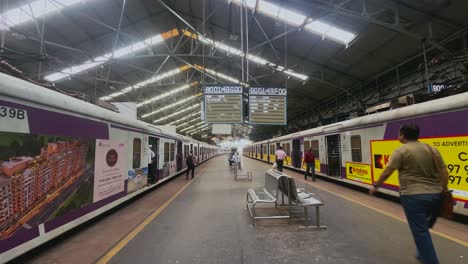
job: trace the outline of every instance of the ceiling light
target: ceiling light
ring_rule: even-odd
[[[185,35],[198,40],[206,45],[211,46],[219,50],[221,50],[229,54],[233,54],[241,57],[245,56],[248,60],[254,63],[273,68],[289,76],[291,76],[302,81],[308,80],[308,76],[304,74],[296,73],[292,70],[289,69],[285,71],[285,69],[283,66],[277,65],[267,60],[257,56],[250,54],[246,54],[239,50],[221,43],[202,36],[198,36],[198,35],[185,30],[183,30],[184,35]]]
[[[172,104],[168,105],[146,114],[145,114],[140,117],[145,118],[154,115],[161,112],[166,111],[166,110],[180,105],[190,101],[202,95],[203,94],[196,94],[198,95],[191,96],[183,99]]]
[[[157,123],[170,118],[178,115],[182,113],[184,113],[194,109],[201,106],[198,103],[189,107],[176,112],[169,115],[153,121],[155,123]]]
[[[137,104],[137,107],[140,107],[145,105],[151,103],[158,101],[167,97],[171,95],[175,94],[179,92],[187,89],[194,85],[195,85],[199,82],[192,82],[194,83],[184,85],[176,88],[175,89],[168,92],[149,99]]]
[[[236,4],[240,5],[242,1],[246,4],[248,8],[256,10],[261,13],[295,26],[300,26],[306,22],[305,29],[309,31],[324,37],[343,44],[348,45],[356,36],[356,35],[348,31],[341,29],[329,24],[319,21],[314,21],[299,13],[268,2],[264,0],[258,0],[258,5],[251,3],[247,4],[245,0],[231,0]]]
[[[178,128],[186,126],[193,122],[198,120],[201,119],[201,116],[200,116],[196,117],[196,118],[184,123],[177,125],[176,124],[176,128]]]
[[[162,42],[164,40],[178,35],[179,33],[177,29],[172,30],[161,34],[155,35],[142,41],[137,42],[128,46],[121,48],[97,57],[91,60],[89,60],[81,64],[73,66],[63,69],[58,72],[50,74],[44,77],[44,79],[50,82],[56,82],[67,78],[68,77],[72,76],[99,66],[105,63],[114,58],[119,58],[127,56],[131,54],[139,52],[143,50],[148,47],[151,47]]]
[[[194,113],[189,115],[182,118],[169,123],[166,125],[174,125],[179,123],[196,116],[198,115],[200,115],[201,111],[198,111]],[[199,117],[196,119],[201,118],[201,116],[197,116]]]
[[[204,67],[199,65],[195,64],[195,67],[200,70],[205,71],[210,74],[222,79],[229,81],[231,83],[240,84],[244,86],[249,86],[249,85],[237,79],[221,73],[215,71]]]
[[[0,15],[0,30],[6,30],[12,27],[18,26],[32,21],[35,19],[40,18],[61,10],[67,7],[69,7],[85,1],[86,0],[61,0],[60,3],[53,3],[53,1],[47,0],[37,0],[21,6],[16,8],[11,9],[5,12]]]
[[[119,92],[113,93],[107,96],[105,96],[98,99],[105,101],[114,98],[129,92],[143,87],[150,84],[161,80],[175,75],[181,73],[191,67],[188,66],[181,66],[183,67],[176,68],[170,71],[160,74],[148,79],[131,86],[125,88]]]
[[[185,131],[190,130],[199,126],[203,124],[206,124],[205,121],[202,121],[198,123],[185,128],[180,130],[180,132],[184,132]]]

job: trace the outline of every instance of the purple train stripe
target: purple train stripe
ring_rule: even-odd
[[[87,119],[65,114],[19,104],[0,100],[0,104],[10,107],[19,109],[26,110],[28,114],[29,126],[31,134],[42,135],[65,136],[80,138],[105,139],[109,139],[109,131],[108,124],[105,123]]]
[[[420,136],[421,138],[430,137],[442,137],[464,135],[468,135],[468,123],[464,122],[460,122],[460,120],[465,120],[468,115],[468,110],[464,110],[462,111],[452,112],[433,115],[402,120],[388,122],[384,136],[385,140],[397,139],[400,127],[405,124],[413,123],[418,125],[421,131]]]

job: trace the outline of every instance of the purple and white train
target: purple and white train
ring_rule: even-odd
[[[7,261],[99,215],[177,175],[185,170],[185,156],[192,150],[199,163],[229,151],[175,133],[71,97],[4,74],[0,75],[0,262]]]
[[[421,141],[436,147],[441,153],[446,163],[450,173],[449,187],[453,192],[455,200],[454,211],[459,214],[468,215],[468,92],[388,111],[369,115],[300,132],[254,143],[244,148],[243,152],[245,156],[273,163],[275,150],[281,145],[290,159],[284,166],[304,171],[302,162],[304,151],[311,148],[316,157],[315,170],[321,176],[368,188],[376,181],[385,167],[393,150],[401,144],[397,140],[400,126],[409,123],[418,124],[421,130]],[[397,175],[392,175],[379,191],[398,197],[398,182]]]

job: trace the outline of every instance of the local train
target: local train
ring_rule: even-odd
[[[185,158],[189,151],[193,152],[199,164],[215,156],[228,153],[230,149],[224,149],[204,143],[123,115],[66,95],[4,74],[0,74],[0,260],[7,261],[77,226],[181,173],[186,169]]]
[[[392,151],[402,144],[398,141],[399,129],[402,125],[411,123],[419,125],[421,131],[420,140],[435,147],[441,152],[450,174],[449,187],[453,192],[455,201],[454,212],[468,216],[468,92],[451,96],[387,111],[368,115],[337,123],[319,127],[254,143],[242,149],[244,156],[273,163],[275,159],[275,152],[281,145],[289,157],[284,166],[297,170],[305,171],[303,160],[304,151],[311,149],[315,157],[315,170],[318,175],[339,181],[368,188],[376,182],[389,160]],[[378,191],[398,197],[399,182],[395,172]]]

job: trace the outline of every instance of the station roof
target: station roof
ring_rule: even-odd
[[[186,128],[201,122],[186,117],[195,114],[199,108],[201,83],[246,83],[259,86],[288,87],[288,115],[292,116],[340,94],[352,95],[352,89],[393,67],[421,53],[425,49],[447,54],[453,52],[443,44],[456,33],[466,29],[468,22],[468,2],[463,0],[444,1],[358,0],[244,0],[243,26],[241,31],[240,6],[242,0],[52,0],[5,1],[1,19],[2,28],[6,30],[2,37],[3,57],[30,78],[42,82],[53,82],[57,88],[67,93],[80,93],[107,101],[138,102],[138,115],[145,121],[160,125],[175,124],[184,117],[192,121]],[[242,79],[241,57],[249,59],[248,74]],[[252,127],[240,125],[236,127],[240,134],[250,134]],[[193,132],[202,132],[204,128],[201,123]]]

